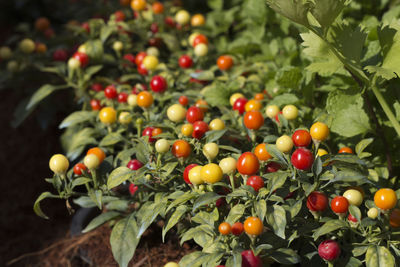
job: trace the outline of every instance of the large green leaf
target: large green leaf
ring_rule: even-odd
[[[381,246],[371,245],[367,250],[365,258],[367,267],[391,267],[395,266],[395,260],[393,256],[389,250],[385,247]]]
[[[286,212],[283,207],[282,207],[278,205],[274,205],[271,207],[270,205],[267,209],[267,216],[266,218],[268,223],[273,229],[276,235],[282,238],[283,239],[285,239],[286,218]]]
[[[271,253],[270,256],[272,258],[276,261],[281,264],[287,265],[296,264],[300,262],[300,257],[294,250],[287,248],[279,248]]]
[[[163,227],[162,234],[162,238],[164,243],[164,239],[167,232],[179,222],[181,218],[186,212],[187,211],[187,207],[184,205],[180,205],[182,206],[178,206],[174,212],[172,214],[169,219],[167,224]]]
[[[26,110],[28,110],[35,106],[41,101],[49,95],[55,91],[62,89],[68,88],[70,86],[66,85],[54,85],[46,84],[42,86],[32,95],[32,96],[29,102],[26,107]]]
[[[113,255],[115,259],[118,263],[120,267],[127,267],[129,262],[132,258],[134,254],[136,248],[139,242],[139,238],[137,237],[138,229],[134,214],[131,214],[126,218],[120,221],[113,227],[110,238],[111,247]]]
[[[107,187],[109,190],[117,186],[131,178],[134,173],[135,172],[125,166],[121,166],[111,172],[108,178],[107,183]]]
[[[316,240],[321,236],[332,232],[342,228],[348,227],[348,225],[345,221],[341,220],[330,220],[325,223],[313,233],[314,240]]]
[[[120,214],[119,212],[113,211],[108,211],[110,212],[106,212],[99,215],[93,219],[92,220],[82,231],[82,233],[85,233],[90,231],[109,221],[110,220],[115,218],[119,216]]]
[[[213,192],[207,192],[203,194],[197,199],[196,200],[193,205],[193,211],[194,211],[201,206],[206,205],[212,203],[214,203],[217,199],[221,198],[221,195],[217,194]]]
[[[33,207],[35,213],[39,216],[43,218],[48,219],[48,216],[45,215],[41,209],[40,204],[41,201],[46,198],[60,198],[60,197],[49,192],[43,192],[36,200]]]
[[[88,121],[96,117],[96,113],[95,112],[87,111],[78,111],[71,114],[63,120],[61,124],[59,126],[60,129],[72,126],[83,122]]]
[[[313,4],[311,0],[266,0],[267,4],[273,9],[277,12],[295,22],[307,27],[309,24],[307,16],[308,11],[312,8]]]

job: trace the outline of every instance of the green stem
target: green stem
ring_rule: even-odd
[[[233,193],[235,189],[234,178],[233,174],[229,174],[229,177],[232,189],[232,191]]]
[[[382,108],[389,120],[392,124],[398,135],[400,138],[400,124],[397,120],[395,116],[392,112],[389,106],[383,96],[379,90],[376,86],[372,86],[371,88],[375,96],[380,104]]]
[[[96,189],[98,189],[97,176],[96,169],[89,170],[91,171],[94,187]]]

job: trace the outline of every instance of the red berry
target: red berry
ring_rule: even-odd
[[[154,135],[152,134],[154,129],[156,128],[152,127],[147,127],[143,130],[142,135],[143,136],[148,136],[149,138],[149,142],[152,143],[156,141],[156,139],[151,137]]]
[[[143,63],[142,63],[138,65],[137,69],[138,73],[144,76],[148,75],[148,71],[145,67]]]
[[[82,171],[85,171],[87,169],[85,165],[82,163],[78,163],[74,166],[73,171],[76,175],[82,175]]]
[[[245,106],[248,100],[245,98],[239,98],[234,102],[233,109],[233,110],[237,110],[241,116],[245,111]]]
[[[150,27],[151,32],[154,34],[158,32],[159,30],[158,24],[156,23],[152,23]]]
[[[306,147],[310,145],[312,139],[310,133],[306,130],[297,130],[293,133],[292,138],[293,142],[296,147]]]
[[[276,172],[281,169],[281,165],[279,163],[275,162],[271,162],[267,164],[265,169],[267,173],[271,173]]]
[[[97,92],[99,92],[103,90],[103,85],[99,83],[94,83],[93,85],[92,83],[91,89]]]
[[[136,184],[131,183],[129,186],[129,192],[132,197],[138,189],[138,186],[134,185]]]
[[[179,59],[179,66],[184,69],[189,68],[193,65],[193,61],[190,56],[186,55],[182,55]]]
[[[109,99],[113,99],[117,97],[117,91],[114,85],[110,85],[108,86],[104,89],[104,91],[105,97]]]
[[[291,159],[291,163],[292,163],[294,167],[300,170],[308,170],[311,168],[314,161],[314,157],[311,151],[305,148],[297,148],[292,155]]]
[[[93,98],[90,102],[90,103],[92,110],[100,110],[102,108],[100,100],[94,99]]]
[[[252,250],[246,250],[241,253],[242,257],[242,267],[262,267],[262,262],[260,257],[259,256],[255,256]]]
[[[356,218],[352,215],[349,213],[348,218],[347,217],[348,221],[355,223],[359,222],[358,221],[357,218]]]
[[[153,77],[150,83],[150,87],[153,92],[160,93],[164,92],[167,88],[167,83],[164,77],[157,75]]]
[[[125,54],[123,57],[124,60],[129,61],[132,65],[135,64],[135,56],[132,54]]]
[[[188,184],[192,184],[189,179],[189,171],[196,166],[198,166],[198,164],[191,164],[187,166],[184,171],[183,176],[184,181]]]
[[[143,59],[147,56],[147,53],[145,52],[140,52],[136,55],[135,60],[135,62],[138,67],[141,63],[142,64]]]
[[[321,212],[325,210],[327,208],[328,204],[328,199],[326,195],[324,193],[315,191],[311,193],[310,194],[307,199],[307,207],[310,211]]]
[[[143,162],[142,164],[139,160],[135,159],[132,159],[134,160],[130,160],[127,165],[128,168],[132,170],[137,170],[141,168],[142,166],[143,168]]]
[[[78,60],[79,60],[81,68],[82,67],[83,67],[87,66],[89,62],[89,58],[87,54],[80,52],[76,52],[75,54],[74,52],[73,58],[77,59]]]
[[[193,123],[193,128],[192,137],[197,139],[201,139],[204,135],[209,129],[208,124],[203,121],[195,121],[197,122]]]
[[[164,21],[165,23],[166,24],[171,27],[174,28],[175,26],[175,22],[173,18],[171,17],[166,17]]]
[[[341,251],[340,247],[336,241],[332,240],[326,240],[322,242],[321,242],[319,246],[318,247],[318,252],[321,258],[328,261],[332,261],[336,259],[340,256]]]
[[[348,199],[342,196],[336,196],[331,202],[331,207],[332,211],[338,214],[342,214],[347,212],[348,210],[349,204]]]
[[[54,61],[58,61],[65,62],[68,58],[68,54],[65,50],[61,49],[58,49],[53,52],[53,59]]]
[[[90,27],[88,22],[85,22],[81,24],[81,27],[88,33],[90,33]]]
[[[202,111],[199,107],[195,106],[191,106],[187,111],[186,116],[186,120],[190,123],[194,123],[197,121],[202,121],[204,117],[204,115]]]
[[[189,101],[188,98],[189,97],[184,96],[180,96],[179,101],[179,103],[183,106],[187,106]]]
[[[114,14],[115,16],[115,20],[117,21],[121,21],[125,20],[126,16],[125,16],[124,12],[120,11],[116,11]]]
[[[252,187],[257,193],[263,186],[264,188],[264,181],[262,177],[258,176],[250,176],[247,181],[246,184]]]
[[[118,102],[122,103],[126,103],[127,102],[128,94],[124,92],[122,92],[118,94]]]

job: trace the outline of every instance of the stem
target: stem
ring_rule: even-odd
[[[232,192],[234,192],[235,188],[234,179],[233,174],[229,174],[229,177],[232,189]]]
[[[98,189],[97,178],[96,169],[89,170],[91,171],[94,187],[96,189]]]

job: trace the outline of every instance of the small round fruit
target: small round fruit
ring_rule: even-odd
[[[90,170],[96,169],[100,164],[100,160],[99,159],[96,155],[92,154],[90,154],[85,156],[83,161],[85,166]]]
[[[236,222],[232,225],[231,230],[232,234],[236,236],[240,236],[243,232],[244,231],[244,227],[242,223],[240,222]]]
[[[318,253],[321,258],[327,261],[333,261],[339,257],[341,252],[340,246],[339,245],[336,241],[332,240],[326,240],[322,242],[321,242],[319,246],[318,247]]]
[[[142,51],[143,52],[140,52],[136,55],[135,60],[135,64],[138,66],[142,64],[144,59],[147,55],[147,53]]]
[[[390,225],[394,228],[396,228],[400,227],[400,209],[396,208],[397,209],[393,209],[390,215],[389,221]]]
[[[233,105],[233,110],[237,110],[241,116],[245,111],[245,106],[248,100],[245,98],[240,98],[236,99],[236,100]]]
[[[321,212],[325,210],[328,206],[328,199],[326,195],[324,193],[316,191],[314,191],[308,196],[307,201],[307,208],[311,211],[317,212]]]
[[[259,176],[250,176],[245,184],[251,186],[257,193],[259,190],[259,189],[263,188],[265,184],[263,178]]]
[[[190,19],[190,14],[185,10],[179,10],[175,15],[175,20],[178,24],[183,25],[185,25],[189,23]]]
[[[192,27],[196,27],[201,26],[205,24],[205,17],[201,14],[196,14],[192,16],[191,21],[191,25]]]
[[[286,105],[282,110],[282,114],[285,119],[289,120],[293,120],[297,118],[298,114],[298,110],[296,106],[292,105]]]
[[[117,90],[114,85],[110,85],[108,86],[104,89],[104,93],[105,97],[109,99],[113,99],[117,98],[118,95]]]
[[[80,68],[81,65],[79,60],[74,58],[71,58],[68,60],[68,64],[67,62],[69,69],[70,69],[74,70]]]
[[[148,138],[148,142],[152,143],[156,141],[156,139],[152,138],[153,136],[153,132],[155,128],[153,127],[147,127],[145,128],[144,128],[142,132],[142,136],[147,136]]]
[[[272,173],[276,172],[282,168],[282,167],[279,163],[275,162],[270,162],[265,166],[267,167],[265,169],[267,173]]]
[[[288,136],[286,135],[284,135],[280,137],[276,140],[276,146],[278,150],[284,153],[287,153],[291,151],[293,147],[293,143],[292,139]]]
[[[144,67],[148,70],[153,70],[157,68],[159,62],[157,57],[156,57],[152,55],[148,55],[146,56],[145,56],[142,63]]]
[[[242,94],[240,93],[236,93],[232,95],[231,95],[230,99],[229,102],[230,100],[230,105],[233,106],[236,100],[240,98],[244,98],[246,97]]]
[[[350,223],[357,223],[358,222],[357,218],[352,215],[349,213],[347,218]]]
[[[202,57],[207,55],[208,53],[208,46],[205,44],[201,43],[197,45],[196,45],[194,49],[194,52],[197,57]]]
[[[193,125],[191,124],[186,124],[182,125],[181,129],[181,133],[185,136],[188,137],[192,135],[193,131]]]
[[[93,147],[95,148],[92,148],[88,150],[86,155],[88,155],[93,154],[97,156],[101,164],[106,157],[106,156],[105,152],[102,149],[98,147]]]
[[[141,91],[137,96],[137,102],[138,106],[143,107],[141,108],[146,108],[150,107],[153,103],[154,100],[152,95],[151,93],[146,91]]]
[[[160,2],[156,1],[158,2],[154,2],[152,5],[152,9],[154,14],[162,14],[164,11],[164,5]]]
[[[60,154],[55,154],[50,158],[49,165],[50,169],[56,174],[63,174],[67,171],[69,166],[69,162],[67,158],[64,155]]]
[[[239,158],[237,162],[237,166],[236,167],[239,172],[243,175],[253,175],[257,173],[259,169],[259,161],[255,154],[251,152],[244,152]]]
[[[189,101],[188,97],[187,97],[183,95],[181,97],[180,95],[178,102],[179,100],[179,103],[183,106],[187,106],[189,102]]]
[[[219,162],[219,165],[224,174],[232,174],[235,172],[236,168],[237,161],[233,158],[232,157],[228,157],[223,159]]]
[[[164,92],[167,88],[168,87],[167,82],[164,77],[157,75],[153,77],[150,83],[150,87],[153,92],[160,93]]]
[[[297,169],[302,170],[307,170],[311,169],[312,165],[314,161],[314,157],[311,151],[305,148],[299,148],[295,150],[291,157],[291,162],[293,166]]]
[[[188,165],[185,169],[183,173],[183,177],[184,181],[188,184],[192,184],[191,183],[189,179],[189,171],[193,168],[199,165],[197,164],[191,164],[189,165]]]
[[[170,120],[174,122],[180,122],[184,120],[186,116],[186,110],[182,105],[178,104],[174,104],[168,108],[167,111],[167,116],[169,119]]]
[[[275,105],[268,105],[266,108],[266,113],[267,117],[271,118],[271,119],[278,115],[278,114],[280,111],[279,107]]]
[[[384,189],[380,189],[375,193],[374,198],[375,205],[379,208],[383,210],[389,210],[395,207],[397,203],[397,197],[395,191],[389,188],[382,188]]]
[[[231,232],[231,225],[229,223],[225,222],[224,222],[219,225],[218,230],[219,231],[221,235],[229,235]]]
[[[178,158],[186,158],[190,155],[191,151],[191,148],[189,143],[184,140],[176,140],[172,146],[172,151],[171,151],[174,156]]]
[[[204,114],[200,108],[195,106],[191,106],[187,111],[186,116],[186,120],[190,123],[194,123],[197,121],[202,121],[204,117]]]
[[[74,165],[73,170],[74,174],[79,175],[79,176],[82,175],[83,171],[86,171],[87,168],[86,167],[83,163],[78,163]]]
[[[137,104],[137,95],[133,94],[130,94],[127,99],[127,102],[129,106],[136,106]]]
[[[99,113],[99,118],[101,122],[108,125],[111,124],[115,122],[117,118],[117,114],[114,108],[110,107],[105,107],[101,109]]]
[[[317,156],[321,157],[328,154],[328,152],[324,149],[319,148],[317,152]]]
[[[29,54],[35,51],[35,44],[31,39],[25,38],[27,39],[24,39],[19,43],[19,47],[22,52],[26,54]]]
[[[125,103],[127,102],[128,94],[124,92],[122,92],[118,94],[117,99],[119,103]]]
[[[249,217],[245,220],[244,225],[244,229],[247,234],[256,236],[261,234],[263,230],[263,224],[261,220],[257,217]]]
[[[241,252],[242,262],[242,267],[262,267],[263,265],[263,263],[260,257],[261,256],[255,256],[252,250],[246,250]]]
[[[47,30],[50,26],[50,21],[45,17],[39,17],[35,22],[35,29],[41,32],[43,32]]]
[[[149,56],[150,55],[157,57],[161,54],[160,53],[157,47],[152,46],[148,48],[147,47],[146,52]]]
[[[7,66],[7,70],[11,72],[17,72],[19,68],[19,65],[17,61],[13,60],[12,60],[8,62]],[[78,63],[79,65],[79,62]]]
[[[254,153],[256,156],[260,161],[266,161],[272,158],[272,157],[268,152],[266,148],[266,144],[264,143],[257,145],[254,150]]]
[[[225,129],[225,124],[223,120],[222,122],[222,120],[218,118],[213,120],[209,123],[209,129],[214,131],[221,130]]]
[[[360,191],[359,191],[355,189],[350,189],[346,191],[345,191],[343,195],[349,202],[350,205],[360,206],[361,205],[363,201],[363,197]]]
[[[319,141],[323,141],[327,139],[329,135],[329,129],[327,125],[321,122],[315,122],[310,129],[310,134],[314,140]]]
[[[203,112],[204,113],[206,113],[207,112],[209,107],[207,102],[205,100],[199,99],[198,99],[195,104],[195,106],[200,108]]]
[[[131,184],[130,182],[129,187],[128,189],[131,196],[135,196],[134,195],[139,188],[139,187],[132,183]]]
[[[246,112],[253,111],[259,111],[262,107],[262,106],[261,102],[257,100],[252,99],[248,101],[245,105],[245,110]]]
[[[219,151],[219,146],[215,143],[208,143],[203,146],[203,153],[206,158],[210,160],[212,160],[218,155]]]
[[[80,63],[80,67],[86,67],[89,63],[89,56],[85,53],[81,52],[77,51],[79,52],[74,53],[72,57],[73,58],[78,59]]]
[[[141,11],[145,9],[146,8],[146,4],[147,4],[145,0],[132,0],[131,4],[131,8],[136,11]]]
[[[179,264],[174,262],[168,262],[168,263],[163,266],[165,267],[179,267]]]
[[[336,196],[331,202],[331,207],[332,211],[338,214],[342,214],[347,212],[348,211],[349,203],[347,199],[345,197],[341,196]]]
[[[113,44],[113,49],[118,52],[123,50],[124,46],[122,42],[120,41],[115,41]]]
[[[141,169],[139,168],[143,167],[143,163],[136,159],[133,159],[129,161],[126,166],[127,167],[130,169],[135,171],[136,170]]]
[[[223,176],[223,174],[222,170],[219,166],[219,165],[212,163],[211,163],[202,167],[201,172],[201,179],[205,182],[212,184],[216,183],[222,180]]]
[[[349,147],[343,147],[337,152],[340,153],[353,154],[353,150]]]
[[[192,46],[195,47],[200,44],[203,44],[208,45],[208,39],[205,35],[201,34],[199,34],[194,37]]]
[[[178,63],[181,68],[186,69],[192,67],[193,63],[193,61],[191,57],[187,55],[182,55],[179,59]]]
[[[377,208],[373,207],[369,209],[367,213],[367,216],[372,219],[376,219],[379,214],[379,210]]]
[[[201,174],[202,166],[194,166],[194,167],[190,169],[188,174],[189,180],[192,184],[196,185],[203,184],[204,182],[202,179]]]
[[[192,137],[197,139],[201,139],[209,129],[208,126],[208,124],[203,121],[195,121],[197,122],[193,123],[193,128]]]
[[[308,147],[312,141],[311,136],[307,130],[301,130],[301,129],[295,131],[292,136],[292,140],[295,146],[298,147]]]
[[[169,142],[165,139],[159,139],[155,144],[155,148],[158,153],[167,153],[165,152],[169,151],[170,146]]]
[[[225,70],[229,70],[233,65],[233,60],[231,56],[225,55],[221,55],[217,60],[217,64],[219,69],[225,71]]]
[[[0,58],[6,60],[10,59],[11,58],[13,54],[11,49],[9,47],[5,46],[4,46],[0,48]]]
[[[192,33],[189,37],[188,40],[188,41],[191,46],[194,46],[194,40],[197,36],[201,35],[197,32]]]
[[[124,125],[125,125],[129,124],[132,120],[132,117],[129,112],[121,112],[119,116],[118,117],[119,122]]]
[[[254,99],[260,101],[264,99],[264,94],[262,93],[257,93],[254,97]]]
[[[264,119],[261,113],[262,112],[256,111],[248,111],[250,112],[246,112],[244,116],[244,124],[246,127],[247,128],[251,130],[257,130],[261,128],[264,123]]]

